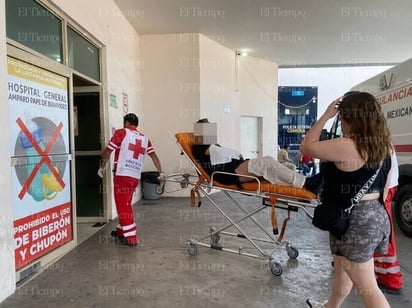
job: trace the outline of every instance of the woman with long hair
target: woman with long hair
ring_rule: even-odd
[[[352,208],[348,229],[341,239],[330,234],[330,246],[333,257],[334,267],[334,274],[331,293],[329,299],[323,303],[308,298],[307,303],[309,307],[322,307],[335,308],[341,305],[350,292],[353,286],[357,288],[362,297],[365,306],[372,308],[390,307],[385,297],[379,288],[375,276],[373,255],[376,251],[382,253],[386,252],[390,235],[390,223],[388,215],[383,205],[384,188],[391,165],[390,159],[392,147],[386,121],[379,104],[372,94],[361,92],[355,92],[344,96],[341,100],[336,100],[329,105],[324,113],[307,134],[301,145],[301,151],[324,162],[322,169],[324,177],[324,186],[320,198],[325,205],[333,203],[343,209],[350,207],[351,200],[365,183],[381,167],[376,179],[357,205]],[[320,134],[326,122],[337,114],[341,117],[342,137],[334,139],[319,141]]]

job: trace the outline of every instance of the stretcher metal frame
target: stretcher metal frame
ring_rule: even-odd
[[[198,255],[198,246],[200,246],[245,256],[269,261],[269,267],[273,275],[280,276],[283,271],[282,266],[276,261],[275,252],[279,246],[284,245],[288,256],[292,259],[296,259],[299,254],[299,250],[283,239],[287,224],[291,217],[291,213],[302,209],[308,218],[312,220],[312,209],[318,205],[319,201],[316,195],[302,188],[296,188],[284,185],[272,184],[261,178],[250,176],[254,184],[245,183],[245,189],[240,189],[234,185],[223,185],[214,180],[214,176],[218,173],[222,173],[236,176],[240,175],[223,172],[216,172],[209,176],[193,156],[191,152],[191,146],[194,140],[193,133],[176,133],[177,145],[181,152],[185,156],[196,171],[197,175],[183,174],[175,174],[167,176],[166,181],[178,182],[183,189],[191,185],[191,206],[194,207],[196,202],[196,195],[199,199],[196,206],[201,207],[201,197],[204,196],[219,213],[227,220],[228,224],[217,229],[212,227],[209,233],[198,239],[189,239],[187,243],[189,255],[194,256]],[[244,214],[239,218],[233,219],[213,198],[212,190],[220,190]],[[245,239],[256,249],[257,253],[244,252],[240,245],[237,250],[223,247],[219,244],[221,234],[223,235]],[[271,206],[271,219],[273,230],[272,235],[253,215]],[[249,218],[264,234],[266,238],[260,238],[249,235],[240,227],[239,223]],[[254,209],[249,210],[240,201],[235,198],[236,193],[262,199],[262,204]],[[279,233],[275,208],[286,210],[288,215],[283,221],[280,233]],[[274,248],[267,251],[259,246],[258,242],[274,244]],[[232,227],[236,228],[238,233],[226,231]],[[191,177],[196,177],[198,181],[191,181]]]

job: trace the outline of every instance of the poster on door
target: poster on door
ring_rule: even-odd
[[[68,78],[14,58],[8,56],[8,98],[10,118],[10,146],[12,170],[12,201],[14,222],[15,256],[16,269],[21,268],[72,239],[72,206],[71,202],[69,122]]]

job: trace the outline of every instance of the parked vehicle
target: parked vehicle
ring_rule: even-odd
[[[410,125],[412,118],[412,58],[404,62],[353,87],[351,90],[368,92],[374,95],[381,104],[386,117],[392,138],[393,145],[396,151],[399,166],[398,191],[394,198],[395,206],[394,210],[397,223],[402,232],[408,237],[412,237],[412,126]],[[336,120],[331,129],[330,137],[341,136],[340,124]]]

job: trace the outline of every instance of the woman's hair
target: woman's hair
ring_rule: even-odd
[[[385,158],[390,156],[391,146],[390,134],[388,129],[386,120],[383,113],[380,105],[373,95],[365,92],[356,92],[345,94],[339,106],[339,113],[341,118],[350,124],[350,131],[344,133],[354,140],[356,147],[362,158],[366,161],[368,165],[373,165],[378,164]]]

